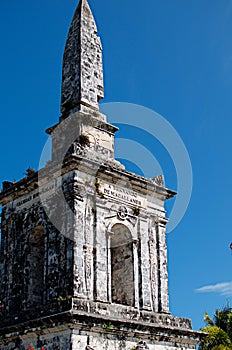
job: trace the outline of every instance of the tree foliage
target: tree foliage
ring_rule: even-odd
[[[228,306],[221,309],[217,309],[212,319],[207,312],[205,315],[204,320],[206,324],[205,328],[200,329],[204,332],[208,334],[203,341],[199,344],[199,350],[232,350],[232,309]]]
[[[232,345],[229,337],[225,331],[224,331],[220,328],[216,326],[207,326],[201,329],[203,332],[207,333],[207,335],[203,342],[200,344],[199,349],[202,350],[209,350],[223,346],[224,347],[226,347],[226,349],[231,349]]]

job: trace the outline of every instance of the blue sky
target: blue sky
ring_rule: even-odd
[[[224,306],[232,294],[232,278],[231,273],[232,257],[229,247],[232,237],[230,226],[231,212],[231,180],[232,160],[231,156],[232,100],[232,0],[211,1],[207,0],[148,0],[144,2],[136,0],[123,1],[89,0],[98,24],[104,50],[105,92],[104,102],[129,102],[147,107],[159,113],[173,125],[181,137],[189,153],[193,170],[193,191],[188,211],[176,229],[168,235],[171,314],[193,318],[193,327],[197,329],[203,325],[203,315],[205,311],[211,313],[218,307]],[[62,56],[67,32],[78,0],[7,1],[1,2],[0,22],[1,44],[0,67],[0,89],[1,123],[0,152],[1,160],[0,181],[22,178],[29,166],[37,168],[42,148],[47,139],[44,130],[58,121],[59,112]],[[145,135],[133,132],[139,143],[151,148],[163,169],[167,187],[177,190],[175,171],[162,146],[146,139]],[[127,132],[122,130],[119,136],[124,137]],[[201,293],[195,290],[205,287]]]

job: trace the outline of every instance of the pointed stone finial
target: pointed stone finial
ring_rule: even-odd
[[[79,4],[73,18],[69,32],[64,53],[63,60],[62,85],[61,112],[64,118],[65,117],[77,111],[81,111],[87,107],[95,111],[99,110],[98,102],[104,97],[103,75],[102,58],[102,48],[100,39],[97,35],[97,29],[95,21],[87,0],[80,0]]]

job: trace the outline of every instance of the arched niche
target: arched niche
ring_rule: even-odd
[[[121,224],[115,224],[111,230],[110,246],[111,262],[111,294],[112,302],[114,303],[132,306],[134,306],[135,301],[134,280],[134,269],[133,250],[133,246],[131,233],[125,225]]]
[[[28,302],[30,307],[37,306],[43,304],[44,280],[44,261],[45,247],[44,230],[42,226],[38,226],[30,232],[29,239],[29,251],[28,258],[29,272],[28,295]]]

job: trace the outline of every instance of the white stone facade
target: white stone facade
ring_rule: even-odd
[[[2,209],[0,271],[1,275],[0,296],[0,350],[28,349],[59,350],[155,350],[194,349],[203,333],[192,331],[190,320],[171,316],[169,308],[167,252],[166,241],[166,219],[164,204],[177,193],[164,187],[163,175],[148,179],[126,171],[123,165],[114,159],[114,134],[118,129],[107,122],[107,118],[98,111],[98,102],[103,96],[102,48],[96,33],[96,25],[87,0],[81,0],[71,26],[64,55],[61,110],[62,114],[58,124],[46,130],[52,139],[52,158],[40,172],[28,171],[27,176],[18,182],[4,182],[0,198]]]

